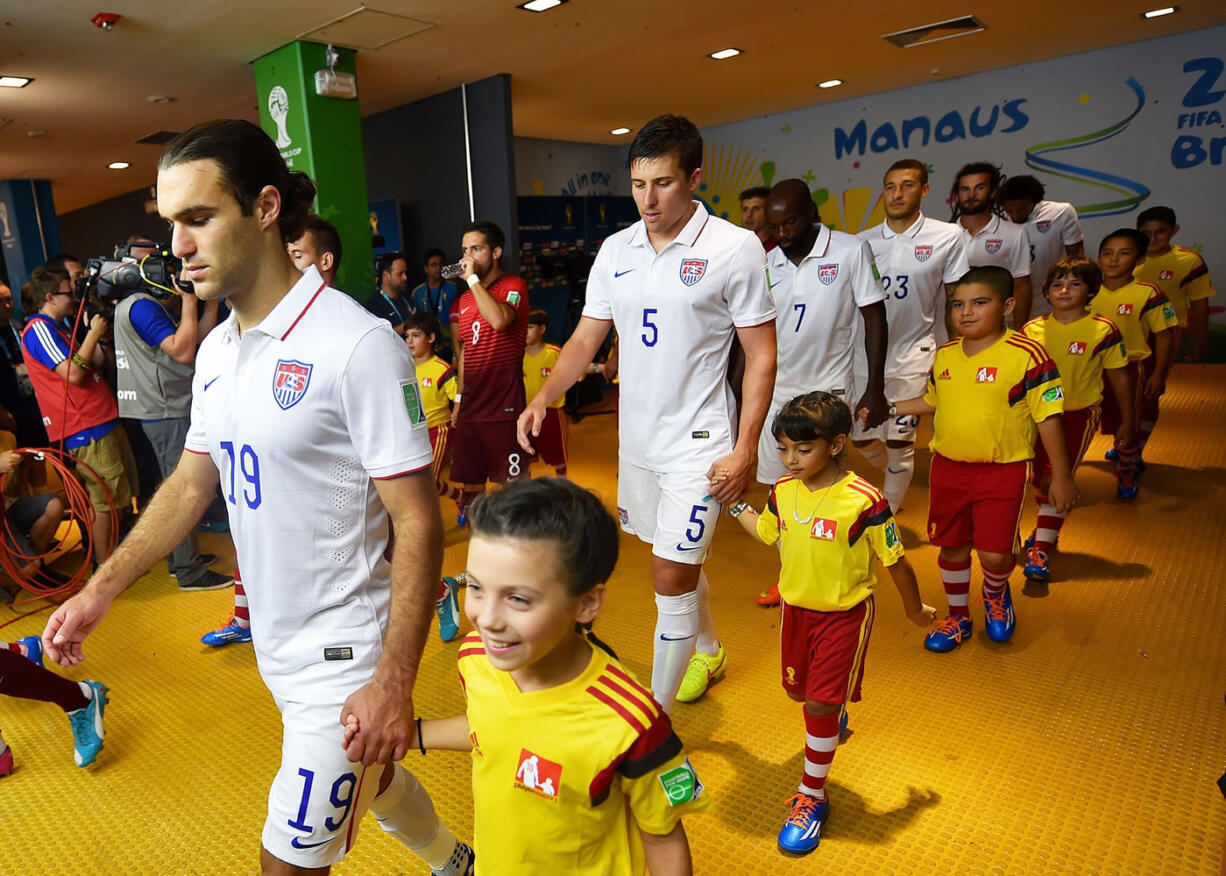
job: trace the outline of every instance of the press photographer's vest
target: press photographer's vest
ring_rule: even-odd
[[[27,372],[34,387],[48,437],[53,442],[116,419],[118,412],[114,395],[98,371],[89,371],[78,386],[66,381],[32,355],[26,355]],[[23,338],[32,331],[36,321],[40,321],[61,336],[66,346],[71,348],[69,335],[52,320],[40,314],[34,314],[23,331]],[[67,384],[67,409],[63,406]]]
[[[131,324],[130,311],[135,302],[144,299],[162,307],[154,297],[145,293],[136,293],[117,304],[114,323],[119,411],[121,416],[141,420],[157,420],[189,417],[191,405],[191,387],[195,365],[177,362],[160,347],[150,347]],[[195,306],[195,299],[189,298],[184,301],[186,306]]]

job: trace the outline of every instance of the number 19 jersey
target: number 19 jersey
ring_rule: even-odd
[[[945,337],[945,286],[956,281],[970,269],[960,227],[921,215],[902,233],[894,233],[886,223],[861,232],[859,237],[870,244],[886,295],[888,342],[885,369],[885,377],[916,377],[925,375],[930,368],[939,340]],[[857,346],[856,376],[858,390],[867,385],[867,364],[861,341]],[[860,321],[859,336],[864,332]]]
[[[765,252],[755,234],[709,214],[696,200],[694,213],[676,238],[657,254],[642,221],[607,238],[599,250],[589,277],[584,317],[614,321],[619,337],[620,400],[619,457],[635,465],[654,472],[706,472],[712,462],[730,452],[734,443],[735,404],[727,380],[727,367],[734,330],[772,323],[776,313],[767,282]]]
[[[371,479],[391,478],[431,467],[432,453],[412,360],[386,321],[373,316],[350,297],[327,286],[312,266],[260,323],[240,333],[234,314],[207,336],[197,355],[187,452],[209,455],[218,469],[249,603],[255,652],[262,677],[272,693],[285,700],[342,701],[371,676],[379,656],[390,603],[390,565],[383,555],[388,543],[388,518]]]

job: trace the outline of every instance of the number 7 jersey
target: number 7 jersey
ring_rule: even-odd
[[[409,352],[385,321],[372,316],[347,295],[327,287],[313,266],[259,324],[240,332],[234,315],[208,335],[198,352],[187,451],[210,456],[218,471],[250,606],[253,637],[260,671],[273,695],[294,700],[331,694],[344,698],[368,679],[380,654],[390,598],[390,565],[384,558],[389,522],[372,480],[391,478],[431,467],[432,456],[426,421]]]
[[[768,285],[765,253],[755,234],[709,214],[701,203],[694,201],[695,211],[676,238],[656,254],[642,221],[609,237],[599,250],[589,277],[584,317],[614,322],[619,338],[620,401],[619,456],[634,465],[656,472],[706,471],[712,462],[730,452],[734,443],[735,405],[726,377],[734,330],[771,323],[776,316]]]

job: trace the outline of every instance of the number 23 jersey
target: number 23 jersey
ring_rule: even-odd
[[[584,317],[615,322],[619,338],[620,399],[619,456],[632,464],[653,471],[706,471],[712,462],[732,451],[735,404],[726,380],[728,360],[735,329],[763,325],[776,319],[767,281],[765,253],[755,234],[709,214],[701,203],[694,201],[695,211],[675,239],[657,254],[642,221],[607,238],[598,253],[588,280]]]
[[[210,456],[218,470],[249,603],[256,654],[261,674],[274,695],[290,699],[349,694],[368,678],[380,653],[390,597],[390,565],[383,557],[388,535],[388,519],[372,480],[392,478],[430,467],[432,455],[411,357],[385,321],[373,317],[346,294],[325,286],[317,270],[311,267],[263,320],[240,334],[235,314],[207,336],[199,351],[193,386],[192,418],[185,450]]]

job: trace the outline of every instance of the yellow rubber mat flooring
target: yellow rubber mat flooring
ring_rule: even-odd
[[[861,703],[850,708],[851,736],[836,753],[829,783],[832,811],[820,848],[806,860],[784,858],[774,845],[784,806],[802,774],[803,721],[778,685],[777,612],[758,608],[751,597],[775,579],[777,557],[724,520],[708,565],[715,615],[730,657],[727,676],[696,704],[677,706],[673,720],[717,806],[714,813],[687,821],[697,873],[1008,874],[1205,874],[1218,872],[1226,806],[1213,782],[1226,766],[1224,738],[1226,519],[1226,367],[1182,365],[1172,380],[1136,503],[1118,502],[1099,438],[1078,476],[1084,499],[1063,531],[1049,586],[1023,588],[1020,571],[1013,576],[1018,633],[1004,646],[987,641],[977,607],[975,638],[948,656],[926,653],[887,579],[880,590]],[[122,597],[86,646],[87,662],[65,675],[103,680],[111,689],[105,749],[89,770],[73,766],[68,722],[53,705],[0,699],[0,725],[19,765],[0,785],[0,874],[221,874],[256,872],[267,788],[279,758],[279,717],[256,672],[250,645],[208,649],[197,640],[229,612],[231,591],[181,595],[161,564]],[[649,679],[654,607],[645,545],[623,538],[623,555],[596,628],[643,680]],[[405,760],[432,793],[440,814],[460,837],[471,835],[471,793],[466,755],[434,753]],[[571,429],[571,476],[613,501],[616,466],[613,416],[593,416]],[[430,639],[415,696],[419,712],[430,717],[459,711],[463,704],[454,666],[456,647]],[[901,520],[925,600],[945,609],[933,548],[922,542],[927,498],[925,449]],[[353,854],[334,871],[343,874],[427,873],[427,868],[367,819]],[[466,536],[447,507],[447,572],[463,568]],[[45,613],[0,628],[4,641],[41,631]],[[205,548],[233,557],[228,538],[204,535]],[[853,455],[851,465],[879,477]]]

